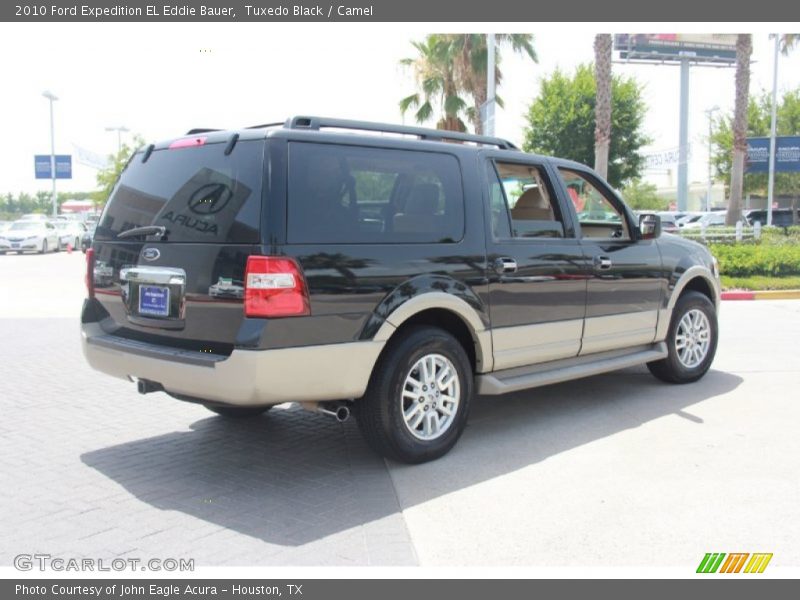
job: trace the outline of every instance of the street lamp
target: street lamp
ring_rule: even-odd
[[[774,39],[773,80],[771,110],[770,135],[768,174],[767,215],[767,227],[772,225],[774,193],[775,165],[776,143],[777,107],[777,97],[778,67],[780,40],[780,35],[776,33],[769,36]]]
[[[127,132],[131,131],[126,127],[121,125],[114,127],[106,127],[104,131],[111,132],[116,131],[118,138],[118,154],[121,150],[121,135],[123,132]]]
[[[711,210],[712,180],[712,149],[713,145],[712,138],[712,133],[713,117],[714,113],[720,110],[720,107],[716,105],[704,111],[708,119],[708,180],[707,185],[706,208],[707,213]]]
[[[44,91],[41,95],[49,100],[50,122],[51,152],[50,160],[52,185],[52,205],[53,217],[57,216],[58,209],[57,204],[56,179],[56,167],[54,135],[54,119],[53,102],[58,100],[58,97],[49,91]]]

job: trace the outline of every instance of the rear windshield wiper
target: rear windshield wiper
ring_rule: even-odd
[[[162,239],[166,234],[166,227],[162,226],[148,225],[150,226],[143,226],[134,228],[121,232],[116,236],[118,239],[132,237],[155,235]]]

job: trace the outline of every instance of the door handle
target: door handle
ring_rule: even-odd
[[[494,269],[497,273],[513,273],[517,271],[517,263],[514,259],[507,257],[500,257],[495,260],[493,265]]]
[[[613,264],[611,259],[606,256],[594,256],[594,262],[595,268],[602,270],[606,270],[611,268]]]

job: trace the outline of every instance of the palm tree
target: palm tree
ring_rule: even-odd
[[[483,125],[481,117],[481,107],[487,102],[487,83],[488,57],[487,36],[483,34],[448,34],[442,36],[453,45],[452,53],[455,59],[455,74],[460,88],[471,96],[472,104],[466,112],[477,134],[483,133]],[[539,62],[534,46],[534,36],[530,34],[501,34],[495,34],[496,46],[509,45],[514,52],[525,55],[534,62]],[[495,56],[495,82],[498,87],[502,80],[502,73],[499,67],[500,61],[500,51],[498,46]],[[502,99],[496,96],[496,103],[502,107]]]
[[[402,99],[399,104],[402,115],[412,108],[416,109],[414,116],[418,123],[423,123],[433,117],[436,109],[438,109],[440,117],[435,126],[439,129],[454,131],[466,131],[466,126],[462,117],[466,116],[467,104],[459,94],[460,90],[456,78],[452,43],[446,36],[430,34],[421,42],[414,41],[412,44],[419,54],[415,57],[401,60],[399,64],[413,69],[416,81],[421,90]]]
[[[597,34],[594,41],[596,94],[595,109],[595,169],[603,178],[607,178],[612,121],[612,79],[611,75],[612,53],[612,36],[608,34]]]
[[[797,45],[800,44],[800,34],[797,33],[793,34],[782,34],[780,38],[781,50],[784,55],[788,55],[791,50]]]
[[[747,112],[749,96],[750,70],[750,58],[752,51],[752,34],[738,34],[736,46],[735,101],[733,125],[733,157],[731,171],[730,196],[726,219],[726,224],[731,226],[741,219],[741,213],[744,169],[747,150]]]

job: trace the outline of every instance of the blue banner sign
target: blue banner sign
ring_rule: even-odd
[[[776,137],[775,172],[800,172],[800,136],[782,136]],[[770,138],[747,138],[747,146],[746,173],[767,173],[769,168],[769,156]]]
[[[72,179],[72,159],[71,155],[55,155],[56,179]],[[51,162],[51,155],[35,155],[35,179],[52,179]]]

